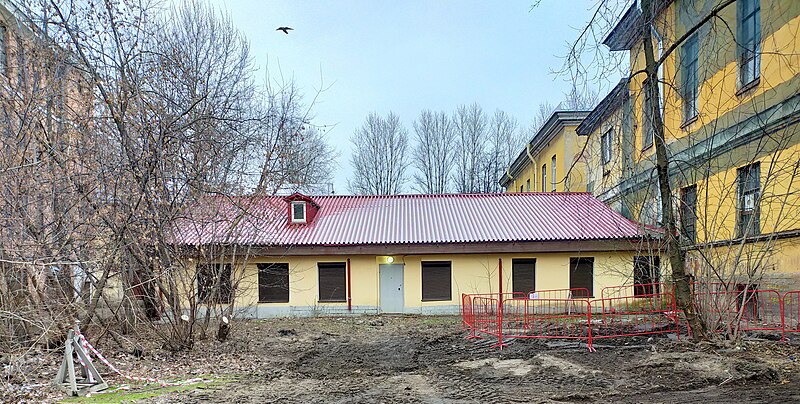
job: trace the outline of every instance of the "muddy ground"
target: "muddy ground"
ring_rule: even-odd
[[[127,389],[91,397],[95,402],[135,400],[141,402],[176,403],[228,402],[233,403],[348,403],[352,402],[401,403],[512,402],[620,402],[625,403],[800,402],[800,344],[775,342],[764,338],[746,341],[739,347],[696,345],[665,337],[606,340],[596,342],[597,353],[575,343],[516,340],[501,351],[490,347],[491,340],[467,340],[457,317],[358,317],[354,318],[298,318],[237,322],[231,341],[220,343],[210,340],[200,341],[194,352],[170,353],[153,346],[145,348],[145,357],[138,359],[109,343],[104,348],[119,367],[137,375],[169,376],[173,379],[201,378],[207,382],[177,389],[164,389],[133,384],[113,375],[108,377],[113,390],[122,386]],[[46,385],[37,391],[36,399],[52,400],[61,397],[55,389]],[[59,360],[54,353],[42,353],[44,364]],[[36,371],[46,376],[47,366]],[[36,376],[26,382],[37,382]]]

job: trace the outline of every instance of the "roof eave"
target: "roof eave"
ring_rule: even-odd
[[[531,139],[524,147],[530,147],[534,155],[539,147],[543,144],[551,140],[556,134],[567,126],[571,126],[580,125],[583,121],[590,113],[590,111],[584,111],[573,110],[569,111],[554,111],[542,127],[535,133]],[[512,163],[507,173],[504,173],[502,178],[497,181],[506,189],[513,179],[520,174],[525,166],[530,162],[526,151],[522,151]]]
[[[576,133],[581,136],[588,136],[604,121],[620,106],[629,95],[627,78],[623,78],[600,102],[597,106],[583,121],[576,129]]]

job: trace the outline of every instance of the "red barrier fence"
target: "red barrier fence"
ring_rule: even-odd
[[[586,341],[589,350],[594,350],[592,342],[597,339],[673,333],[680,337],[680,314],[677,309],[672,286],[664,283],[607,287],[601,290],[601,299],[589,299],[587,289],[565,289],[533,291],[527,294],[515,293],[462,294],[462,322],[470,331],[468,338],[481,338],[483,334],[496,337],[500,348],[505,345],[504,338],[561,339]],[[752,290],[720,284],[694,284],[695,300],[698,309],[712,329],[719,332],[733,332],[722,327],[736,327],[738,331],[780,331],[784,337],[786,332],[800,332],[800,291],[789,292],[783,295],[773,290]]]
[[[800,332],[800,291],[792,291],[784,294],[783,299],[783,316],[784,322],[783,333],[796,333]]]
[[[743,288],[739,290],[718,289],[718,291],[699,291],[694,294],[697,311],[703,315],[705,323],[710,331],[732,334],[738,331],[784,331],[784,298],[776,290],[754,290]]]

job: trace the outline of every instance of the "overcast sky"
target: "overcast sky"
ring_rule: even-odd
[[[523,125],[528,126],[538,105],[546,100],[555,105],[570,88],[569,77],[552,73],[561,68],[568,44],[577,37],[578,31],[589,19],[594,1],[544,0],[532,10],[535,0],[513,1],[383,1],[213,0],[212,4],[228,12],[234,23],[249,39],[254,60],[262,68],[258,73],[263,79],[267,65],[271,75],[294,79],[303,90],[309,103],[320,88],[324,88],[313,107],[315,124],[329,127],[328,140],[341,154],[339,167],[333,177],[336,194],[348,193],[346,184],[350,174],[350,137],[372,110],[384,116],[389,110],[398,114],[413,138],[412,123],[422,109],[453,111],[460,104],[480,103],[489,114],[498,108],[513,115]],[[276,30],[279,25],[295,28],[287,35]]]

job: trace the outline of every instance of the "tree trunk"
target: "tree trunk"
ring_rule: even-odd
[[[685,252],[681,249],[675,217],[672,207],[672,194],[669,171],[669,161],[664,134],[664,128],[659,100],[659,85],[658,68],[654,54],[651,29],[653,16],[653,5],[651,0],[642,0],[641,6],[643,15],[643,39],[647,79],[644,87],[646,108],[650,116],[650,123],[653,133],[656,156],[656,165],[661,203],[666,250],[669,260],[677,308],[683,311],[691,328],[693,340],[697,341],[705,338],[705,329],[695,310],[689,276],[685,270]],[[642,130],[647,130],[647,126],[643,123]]]

